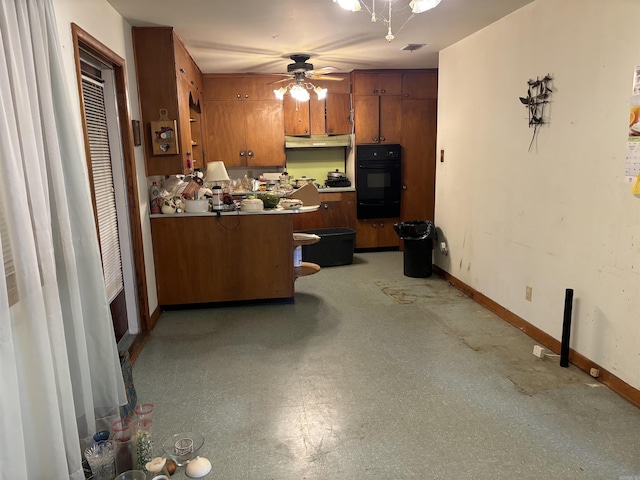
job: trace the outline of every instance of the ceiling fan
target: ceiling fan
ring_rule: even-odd
[[[307,54],[291,54],[290,58],[294,63],[287,65],[287,73],[281,73],[285,78],[269,83],[270,85],[285,82],[291,82],[287,85],[273,91],[277,99],[283,100],[286,92],[289,91],[292,97],[299,101],[307,101],[310,99],[309,90],[314,90],[319,100],[325,99],[327,93],[327,89],[314,85],[306,80],[323,80],[340,81],[344,79],[340,77],[333,77],[329,74],[339,69],[335,67],[324,67],[314,71],[313,64],[307,62],[311,56]]]
[[[297,81],[306,79],[340,81],[344,78],[330,76],[330,74],[338,69],[335,67],[329,66],[318,69],[314,69],[314,65],[306,61],[310,59],[310,55],[306,54],[293,54],[288,57],[295,63],[287,64],[287,73],[276,74],[285,76],[287,78],[271,83],[279,83],[291,80],[292,79]]]

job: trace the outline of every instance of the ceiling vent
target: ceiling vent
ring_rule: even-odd
[[[425,44],[408,44],[401,47],[400,51],[401,50],[410,51],[412,52],[419,49],[427,45]]]

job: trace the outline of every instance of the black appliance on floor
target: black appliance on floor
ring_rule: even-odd
[[[401,144],[389,144],[387,145],[356,145],[355,161],[356,165],[356,183],[357,219],[384,218],[390,218],[399,217],[400,213],[401,181]]]

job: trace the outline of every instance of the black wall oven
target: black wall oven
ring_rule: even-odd
[[[391,218],[400,216],[401,180],[401,144],[390,144],[386,145],[356,145],[355,161],[356,165],[356,181],[357,219],[382,218]]]

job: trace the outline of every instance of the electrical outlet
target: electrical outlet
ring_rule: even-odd
[[[525,297],[527,301],[531,301],[532,299],[532,287],[530,286],[526,286],[526,292]]]
[[[542,347],[538,345],[534,345],[533,350],[533,355],[539,358],[544,358],[545,354],[545,349]]]

